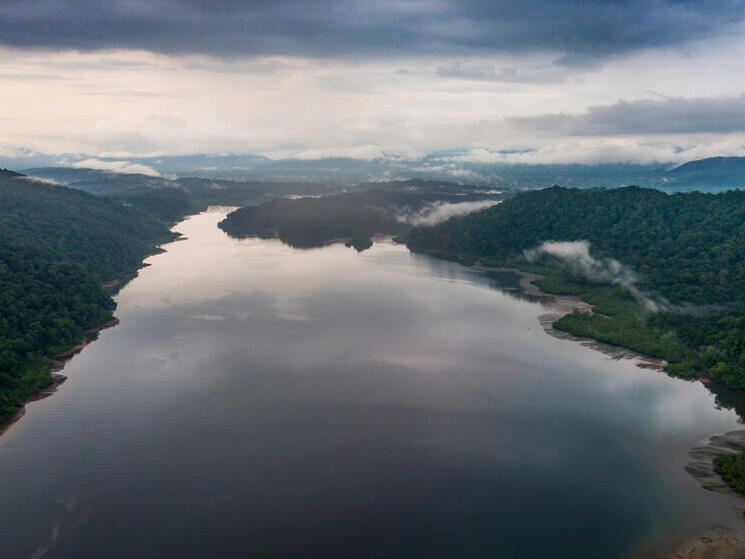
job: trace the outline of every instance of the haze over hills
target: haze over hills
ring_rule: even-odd
[[[119,285],[134,275],[145,257],[155,251],[158,244],[176,238],[164,223],[106,197],[92,195],[77,189],[40,184],[14,172],[0,171],[0,343],[0,422],[8,417],[29,395],[51,383],[49,356],[68,349],[81,341],[84,331],[100,326],[113,318],[115,304],[103,284]]]
[[[557,184],[574,187],[611,187],[638,185],[665,189],[670,191],[745,187],[745,157],[716,157],[692,161],[679,165],[668,163],[644,164],[632,163],[576,164],[546,164],[484,163],[464,161],[454,152],[427,156],[412,160],[389,158],[365,160],[349,158],[329,158],[308,160],[288,159],[275,160],[260,156],[204,155],[129,159],[70,157],[46,158],[44,166],[29,167],[29,159],[0,159],[0,165],[23,170],[26,174],[54,180],[93,192],[104,193],[139,186],[170,186],[173,179],[189,177],[255,182],[292,183],[310,182],[340,186],[358,183],[416,179],[443,180],[515,189],[542,188]]]

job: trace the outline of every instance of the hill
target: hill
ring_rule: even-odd
[[[745,388],[745,191],[729,191],[714,195],[697,192],[673,194],[635,187],[608,190],[553,188],[523,193],[494,207],[432,227],[413,229],[404,240],[411,249],[497,265],[509,264],[539,270],[547,275],[539,285],[552,292],[577,294],[596,304],[596,313],[568,315],[555,325],[570,332],[638,350],[672,361],[669,370],[680,374],[705,374],[731,386]]]
[[[49,355],[67,349],[80,341],[82,333],[111,319],[115,304],[102,284],[132,276],[140,266],[143,258],[156,250],[157,244],[175,238],[165,224],[117,201],[88,194],[79,190],[41,184],[16,173],[2,172],[0,178],[0,306],[3,310],[0,316],[0,420],[11,414],[26,397],[51,382]]]
[[[370,237],[380,234],[396,235],[408,230],[416,220],[437,219],[437,212],[444,214],[448,211],[470,211],[474,208],[494,203],[500,198],[499,194],[491,194],[449,183],[417,181],[382,183],[367,190],[320,197],[312,197],[276,199],[259,205],[244,207],[228,215],[219,226],[232,236],[240,238],[254,236],[265,238],[277,238],[294,247],[305,248],[321,246],[338,240],[351,241],[353,246],[362,249],[371,246]]]
[[[689,162],[669,170],[666,174],[667,185],[680,188],[693,188],[705,190],[727,188],[745,187],[745,157],[713,157]]]
[[[339,192],[341,188],[329,186],[323,183],[301,182],[270,182],[209,179],[195,177],[179,178],[157,177],[139,174],[119,173],[84,168],[48,167],[26,170],[29,175],[97,195],[111,197],[133,206],[154,217],[174,222],[191,213],[196,213],[211,205],[241,205],[254,204],[271,198],[297,194],[316,195]]]
[[[683,176],[693,174],[725,175],[736,174],[745,174],[745,157],[724,157],[720,156],[691,161],[683,164],[672,169],[667,174],[671,176]]]

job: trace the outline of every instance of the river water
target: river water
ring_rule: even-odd
[[[231,239],[216,227],[226,210],[214,209],[184,221],[175,228],[189,239],[169,244],[117,296],[120,325],[105,332],[65,366],[66,381],[52,397],[28,405],[26,416],[0,438],[0,558],[331,557],[620,557],[645,549],[664,549],[715,524],[736,525],[738,499],[702,490],[683,470],[688,450],[714,434],[740,427],[735,411],[719,408],[705,386],[637,367],[632,360],[615,360],[584,345],[546,335],[537,318],[547,310],[538,302],[522,299],[510,285],[456,264],[411,254],[403,247],[385,241],[360,254],[341,245],[305,251],[291,249],[277,241]]]

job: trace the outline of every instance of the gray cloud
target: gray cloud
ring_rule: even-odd
[[[4,0],[0,6],[0,43],[17,47],[69,48],[87,50],[114,48],[134,48],[170,53],[201,53],[223,55],[267,54],[325,56],[406,53],[454,53],[474,51],[519,53],[540,50],[549,50],[567,54],[566,63],[649,47],[675,45],[694,39],[708,38],[745,19],[743,0],[596,0],[592,2],[573,0],[524,0],[520,2],[483,0],[245,0],[59,0]]]
[[[580,114],[550,114],[534,116],[509,118],[504,121],[509,127],[527,132],[550,134],[560,136],[660,135],[671,134],[716,134],[745,132],[745,95],[733,97],[683,99],[685,98],[670,98],[626,102],[622,101],[611,105],[595,106]]]
[[[506,83],[539,84],[562,82],[571,75],[564,69],[556,65],[544,66],[535,66],[523,68],[510,67],[504,68],[497,68],[485,65],[466,64],[458,61],[440,66],[436,69],[436,75],[440,77],[471,81],[499,82]]]

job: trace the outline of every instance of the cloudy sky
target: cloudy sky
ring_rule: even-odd
[[[712,155],[745,155],[745,0],[520,0],[255,0],[3,0],[0,4],[0,156],[31,152],[122,158],[162,154],[229,153],[312,159],[332,156],[414,158],[441,150],[459,149],[463,160],[535,162],[680,161]]]

